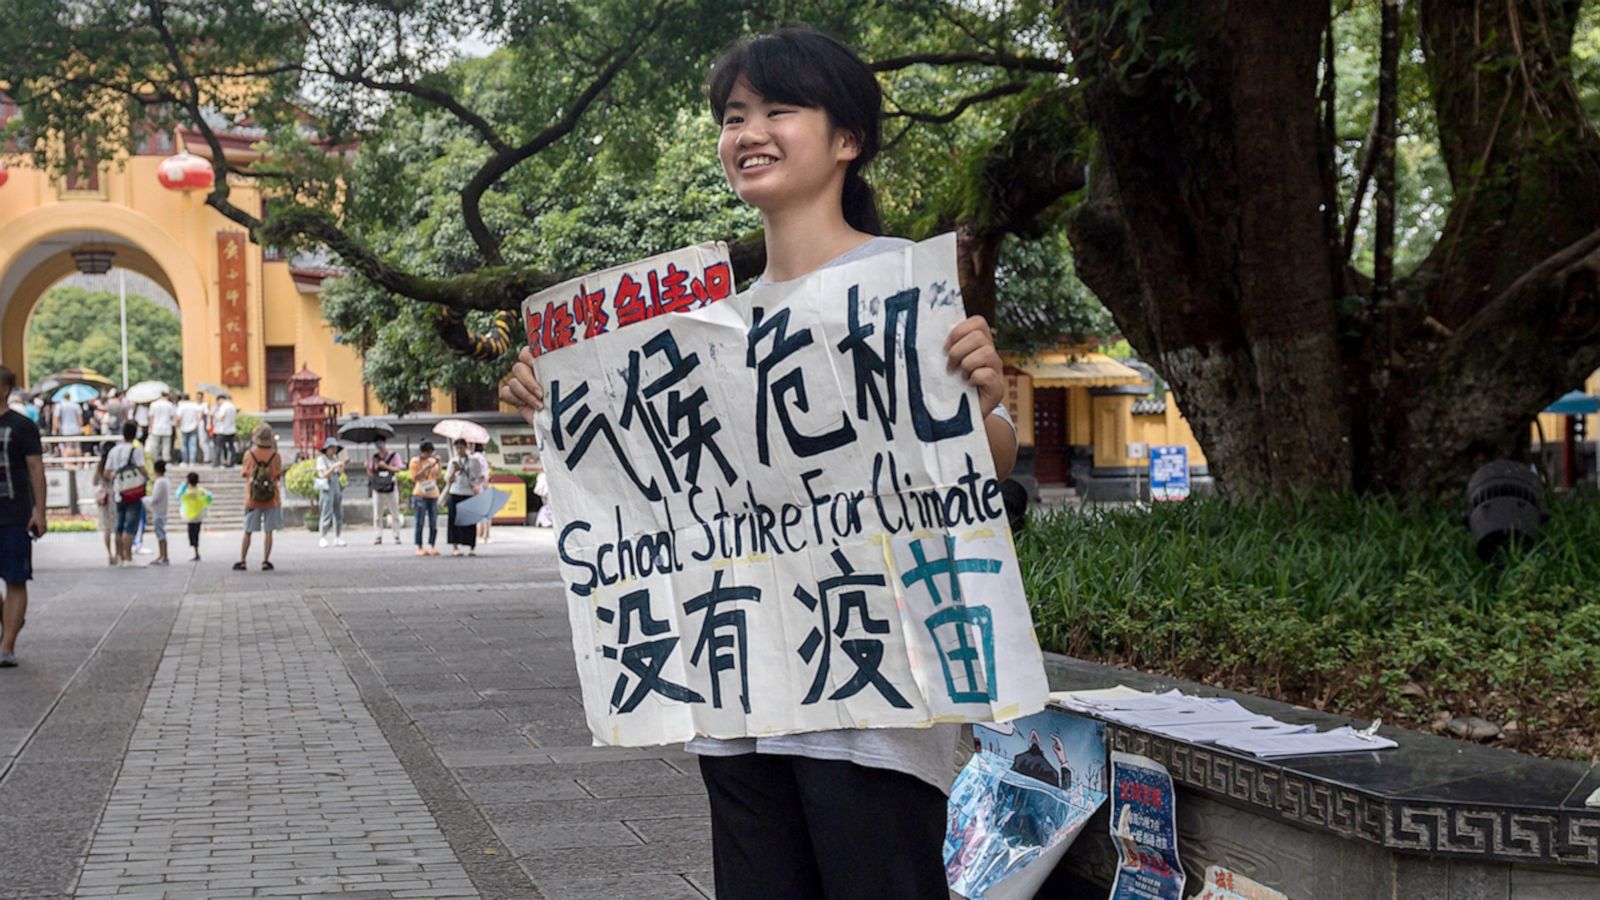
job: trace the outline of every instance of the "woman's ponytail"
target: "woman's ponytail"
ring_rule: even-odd
[[[874,190],[861,174],[859,164],[852,162],[845,176],[842,198],[842,211],[847,224],[858,231],[873,235],[882,235],[884,230],[877,204]]]

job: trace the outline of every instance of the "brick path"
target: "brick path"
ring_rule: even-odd
[[[204,562],[161,569],[108,570],[94,535],[52,536],[40,545],[29,625],[19,646],[22,668],[0,671],[0,712],[15,712],[0,735],[0,897],[399,897],[704,898],[711,896],[707,801],[692,758],[675,747],[630,750],[592,747],[582,721],[565,608],[549,532],[501,528],[477,559],[417,559],[407,547],[371,546],[369,533],[354,531],[349,548],[318,550],[314,534],[281,532],[274,554],[278,572],[230,572],[236,534],[207,534]]]
[[[341,892],[355,885],[396,897],[458,897],[478,895],[304,602],[295,594],[253,593],[186,597],[79,881],[78,896],[310,895]]]

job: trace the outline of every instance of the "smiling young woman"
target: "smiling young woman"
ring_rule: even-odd
[[[695,738],[687,748],[698,754],[710,801],[716,891],[720,898],[945,898],[948,894],[942,861],[947,796],[953,777],[958,726],[938,725],[923,729],[851,729],[733,740]],[[728,182],[739,197],[759,210],[764,220],[768,267],[750,291],[909,245],[907,239],[885,236],[872,189],[862,174],[880,148],[881,91],[870,68],[847,46],[814,30],[789,29],[752,39],[725,53],[714,65],[707,85],[711,110],[721,127],[717,151]],[[1002,405],[1001,363],[989,327],[981,317],[971,317],[953,329],[945,344],[950,369],[960,369],[976,390],[998,476],[1005,479],[1015,459],[1017,436]],[[543,391],[532,372],[532,352],[525,348],[500,396],[523,409],[528,422],[543,405]]]

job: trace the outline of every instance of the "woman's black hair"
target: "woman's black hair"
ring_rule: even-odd
[[[712,66],[706,90],[714,118],[721,124],[729,97],[741,77],[760,95],[770,101],[824,110],[833,126],[851,133],[858,140],[860,153],[847,167],[842,199],[843,216],[852,228],[873,235],[884,233],[873,190],[861,173],[880,150],[882,94],[874,73],[853,50],[832,37],[808,28],[787,28],[749,40],[725,52]]]
[[[432,442],[427,440],[421,442],[419,449],[423,453],[434,451],[434,446]]]

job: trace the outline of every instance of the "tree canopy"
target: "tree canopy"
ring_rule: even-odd
[[[67,368],[86,367],[117,379],[122,371],[120,310],[118,294],[60,285],[47,293],[30,316],[26,345],[30,376],[35,379]],[[128,358],[130,383],[153,379],[177,386],[183,384],[181,324],[177,316],[148,297],[130,293],[127,298]]]
[[[66,167],[65,148],[117,146],[153,126],[198,128],[220,175],[253,179],[272,196],[265,214],[233,205],[225,177],[206,200],[266,244],[329,247],[356,276],[329,289],[329,318],[369,355],[369,374],[413,372],[425,384],[493,377],[437,349],[502,363],[513,344],[508,310],[529,293],[596,265],[698,239],[731,240],[739,272],[758,272],[763,249],[752,218],[717,187],[700,90],[709,61],[729,42],[790,22],[820,26],[859,48],[884,85],[886,151],[873,174],[891,230],[917,238],[954,228],[968,307],[1016,326],[1041,310],[1060,329],[1104,329],[1103,315],[1072,279],[1078,273],[1136,350],[1171,383],[1225,491],[1244,497],[1282,488],[1356,488],[1434,497],[1459,485],[1478,461],[1514,453],[1535,410],[1600,365],[1598,317],[1600,28],[1594,0],[1237,2],[958,2],[503,0],[470,9],[442,1],[336,0],[94,3],[0,0],[11,26],[0,38],[5,80],[41,163]],[[255,133],[267,156],[250,166],[225,161],[218,133]],[[499,48],[489,59],[458,60],[450,49],[470,37]],[[385,398],[401,409],[412,403],[398,387]],[[1041,330],[1023,326],[1005,337],[1020,342]]]

